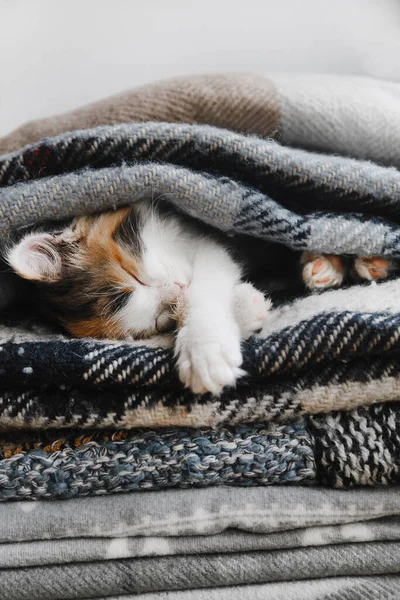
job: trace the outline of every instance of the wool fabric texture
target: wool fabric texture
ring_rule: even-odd
[[[400,575],[381,575],[379,576],[335,577],[320,578],[316,580],[294,581],[289,581],[274,583],[235,586],[168,592],[152,593],[107,597],[111,600],[258,600],[269,598],[276,600],[333,600],[340,598],[347,600],[374,600],[378,598],[394,600],[400,593]],[[105,600],[105,597],[96,600]]]
[[[147,192],[166,194],[178,208],[230,234],[241,233],[300,250],[305,249],[335,253],[400,255],[400,229],[396,222],[400,195],[400,174],[397,169],[333,155],[323,155],[283,146],[275,142],[206,126],[154,123],[134,123],[65,134],[0,158],[0,231],[5,236],[34,223],[63,218],[133,202]],[[314,414],[398,399],[400,392],[397,360],[398,346],[400,280],[377,285],[361,286],[303,298],[291,305],[275,309],[260,338],[255,337],[243,345],[244,365],[249,377],[235,390],[228,391],[219,399],[194,396],[182,388],[178,380],[171,349],[124,342],[74,340],[58,335],[44,337],[32,327],[15,335],[15,331],[5,323],[0,338],[1,373],[3,384],[1,425],[8,427],[116,426],[121,428],[178,426],[203,427],[292,418],[300,414]],[[98,390],[106,390],[99,402]]]
[[[0,475],[0,499],[29,498],[68,498],[89,495],[138,490],[153,490],[176,487],[198,487],[222,484],[229,485],[264,485],[278,483],[310,483],[315,480],[316,470],[310,435],[301,422],[292,425],[264,427],[239,427],[233,430],[203,431],[192,430],[115,432],[108,434],[91,431],[86,434],[72,433],[65,438],[49,437],[43,440],[27,437],[1,446]]]
[[[400,517],[385,517],[368,521],[364,521],[343,525],[323,525],[273,533],[252,533],[236,530],[226,531],[210,535],[176,536],[129,536],[109,538],[93,534],[88,537],[78,537],[72,534],[66,539],[32,539],[28,541],[0,543],[0,564],[2,569],[79,562],[105,561],[111,559],[200,554],[267,551],[282,550],[298,547],[319,546],[326,544],[337,544],[379,541],[400,541]],[[38,504],[28,503],[32,509]],[[60,509],[69,505],[65,504]]]
[[[104,597],[105,593],[125,596],[129,593],[169,590],[175,595],[178,588],[197,595],[206,583],[208,595],[226,589],[235,590],[233,584],[241,583],[240,589],[246,598],[267,582],[280,581],[282,592],[303,581],[316,598],[327,597],[326,576],[334,590],[338,590],[351,600],[353,591],[366,591],[364,598],[374,598],[373,592],[397,588],[400,499],[397,488],[333,491],[312,487],[278,486],[241,488],[221,486],[200,489],[163,490],[156,493],[128,494],[36,502],[19,501],[0,505],[0,562],[2,577],[2,597],[34,598],[63,598]],[[369,588],[365,589],[363,574],[368,574]],[[316,587],[310,587],[309,575],[315,577]],[[276,588],[262,587],[264,594],[270,589],[275,593]],[[310,574],[310,560],[314,566]]]
[[[99,562],[32,567],[28,569],[5,569],[0,571],[0,600],[30,600],[34,598],[38,600],[90,598],[109,596],[165,591],[217,588],[221,586],[236,586],[260,584],[268,582],[326,577],[381,575],[398,573],[400,542],[373,542],[335,546],[300,548],[285,551],[236,553],[157,557],[111,560]]]
[[[398,143],[400,135],[400,95],[398,83],[365,77],[307,74],[272,73],[265,77],[253,74],[212,74],[201,76],[189,76],[164,80],[139,87],[64,114],[26,123],[0,140],[0,155],[37,142],[44,137],[54,136],[68,131],[129,122],[157,121],[212,125],[238,132],[277,137],[283,144],[372,160],[382,164],[400,166],[400,153]]]
[[[361,486],[386,486],[400,483],[400,404],[392,403],[360,408],[354,411],[315,416],[285,425],[251,425],[213,430],[176,429],[168,430],[68,431],[54,431],[7,435],[6,439],[0,439],[0,500],[14,499],[68,498],[109,493],[170,488],[203,487],[217,485],[255,486],[277,484],[320,484],[337,488]]]
[[[259,486],[249,487],[213,486],[196,489],[165,489],[155,493],[121,494],[35,502],[23,501],[0,503],[0,542],[4,544],[54,539],[101,538],[111,541],[117,538],[158,538],[211,536],[234,529],[253,534],[272,534],[297,531],[294,539],[300,541],[301,546],[310,545],[310,536],[305,532],[315,533],[315,537],[311,537],[311,545],[321,545],[333,542],[337,537],[341,541],[362,541],[362,532],[357,523],[376,525],[383,519],[398,520],[400,513],[399,487],[377,488],[365,488],[354,490],[333,490],[312,486]],[[350,525],[341,531],[320,528],[340,527]],[[378,539],[389,539],[386,534],[379,534]],[[371,540],[373,533],[369,531],[366,541]],[[163,549],[158,546],[156,555]]]

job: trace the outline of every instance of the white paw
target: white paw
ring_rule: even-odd
[[[236,286],[234,298],[234,314],[237,322],[240,328],[242,339],[247,339],[256,333],[259,333],[265,324],[271,307],[271,301],[265,298],[263,294],[252,285],[248,283],[243,283]]]
[[[220,395],[224,387],[235,385],[238,378],[246,373],[239,367],[242,363],[242,357],[240,345],[240,334],[235,323],[229,323],[229,326],[221,327],[221,325],[203,332],[193,330],[190,325],[186,325],[179,330],[176,341],[175,353],[177,357],[177,363],[180,381],[195,394],[201,394],[209,392],[216,396]]]
[[[311,289],[322,289],[339,286],[342,284],[344,276],[344,267],[340,257],[332,255],[319,255],[308,253],[304,253],[302,257],[303,269],[302,275],[304,283]]]
[[[372,257],[357,257],[354,263],[354,268],[359,277],[370,281],[387,278],[392,265],[391,261],[381,257],[374,256]]]

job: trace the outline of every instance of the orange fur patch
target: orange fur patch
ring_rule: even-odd
[[[133,291],[132,278],[137,278],[141,266],[140,259],[132,255],[114,240],[114,234],[124,221],[130,210],[126,208],[92,217],[83,217],[76,220],[73,225],[74,232],[79,236],[81,241],[79,254],[75,258],[76,266],[90,273],[98,290],[106,288],[110,283],[122,292],[128,292]],[[110,300],[106,295],[103,297],[99,297],[96,306],[96,312],[91,319],[73,320],[64,319],[63,324],[74,336],[116,339],[124,338],[126,334],[121,328],[120,322],[111,315],[107,315],[107,306]]]
[[[115,302],[119,295],[133,292],[141,283],[140,274],[143,269],[140,254],[140,237],[135,248],[125,247],[125,240],[120,238],[119,231],[125,224],[131,208],[125,208],[93,216],[86,216],[75,219],[70,228],[54,239],[62,258],[63,269],[60,281],[38,284],[43,300],[48,300],[50,309],[57,320],[74,336],[113,339],[123,339],[127,336],[120,321],[116,316],[117,310]],[[142,331],[137,337],[146,338],[157,333],[153,331]],[[133,237],[136,232],[132,229]]]

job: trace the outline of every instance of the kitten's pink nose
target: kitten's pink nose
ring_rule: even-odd
[[[185,291],[187,287],[186,284],[179,282],[174,282],[175,292],[175,296],[173,299],[173,301],[175,301],[182,296]]]
[[[164,291],[164,300],[167,302],[172,303],[177,301],[179,297],[181,297],[185,290],[187,285],[180,282],[175,282],[165,286]]]

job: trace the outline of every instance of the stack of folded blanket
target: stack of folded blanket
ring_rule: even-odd
[[[243,343],[245,378],[218,398],[194,395],[179,384],[169,337],[142,342],[72,339],[29,312],[16,279],[5,268],[0,275],[0,500],[0,523],[0,599],[136,598],[146,600],[260,599],[337,600],[394,599],[400,597],[400,279],[339,289],[276,304],[262,334]],[[250,236],[298,251],[306,250],[336,254],[400,257],[400,84],[361,78],[279,75],[268,78],[246,75],[217,75],[170,80],[134,90],[62,116],[29,123],[0,140],[0,236],[4,243],[15,233],[33,225],[126,205],[148,194],[166,196],[176,207],[230,235]]]

